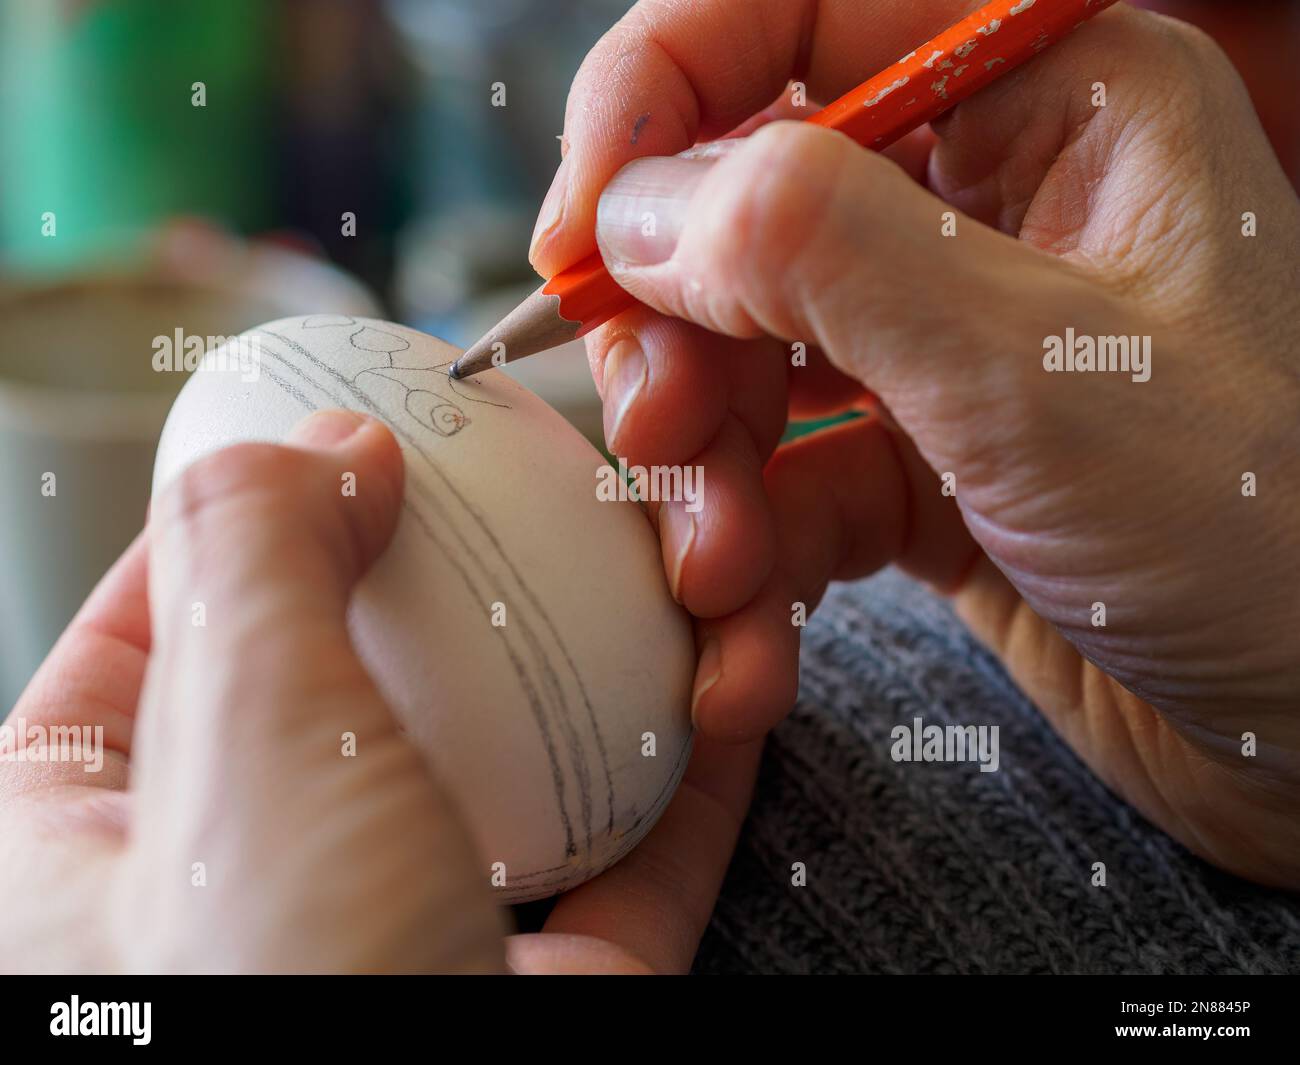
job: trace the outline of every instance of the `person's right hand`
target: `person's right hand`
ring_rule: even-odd
[[[703,734],[742,739],[763,732],[790,708],[798,676],[792,603],[816,603],[830,580],[863,575],[891,562],[955,595],[960,612],[1075,749],[1117,791],[1191,849],[1234,872],[1273,884],[1300,887],[1300,211],[1232,68],[1209,39],[1179,23],[1120,7],[1107,12],[883,158],[828,130],[777,121],[702,158],[659,158],[726,134],[779,97],[790,78],[807,83],[809,114],[976,6],[965,1],[642,0],[587,58],[570,95],[561,170],[539,220],[532,261],[547,277],[590,251],[593,230],[612,274],[644,303],[596,332],[589,344],[611,449],[633,463],[704,465],[704,511],[666,504],[658,521],[673,592],[701,621],[695,720]],[[1044,372],[1045,340],[1075,335],[1152,337],[1151,375]],[[787,417],[867,407],[875,414],[776,449]],[[791,366],[792,344],[808,345],[808,366]],[[1258,755],[1243,757],[1243,733],[1255,734]],[[945,212],[956,211],[956,235],[944,236]]]

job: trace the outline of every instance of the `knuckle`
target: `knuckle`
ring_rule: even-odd
[[[312,456],[269,444],[239,444],[200,458],[177,475],[158,500],[151,519],[155,549],[166,561],[165,595],[220,597],[239,585],[259,558],[273,549],[281,557],[292,557],[278,516],[300,512],[309,479],[305,461]]]
[[[186,588],[207,588],[211,594],[223,595],[247,582],[252,574],[275,574],[283,578],[310,574],[313,581],[329,570],[354,577],[364,570],[373,543],[381,541],[377,520],[367,513],[370,508],[342,506],[336,473],[318,455],[303,449],[260,443],[234,445],[198,460],[179,474],[160,499],[154,518],[162,548]]]
[[[1221,46],[1205,31],[1189,22],[1168,18],[1159,18],[1154,20],[1163,41],[1163,48],[1168,57],[1193,71],[1204,72],[1207,68],[1218,75],[1231,68],[1231,64]]]
[[[1122,53],[1136,66],[1160,73],[1163,104],[1185,120],[1193,120],[1224,109],[1225,88],[1239,80],[1235,67],[1221,47],[1208,33],[1186,22],[1146,12],[1130,12],[1129,38],[1122,44]]]
[[[734,222],[738,230],[749,237],[749,248],[758,259],[790,261],[817,233],[829,205],[825,195],[840,164],[837,137],[801,124],[775,123],[756,133],[749,151],[752,179],[738,188]]]
[[[237,444],[201,458],[182,471],[165,494],[160,509],[162,517],[189,525],[201,523],[211,512],[235,502],[265,497],[278,498],[291,505],[285,496],[304,491],[306,469],[310,456],[293,449],[267,444]]]
[[[841,216],[844,196],[841,187],[852,158],[866,155],[841,135],[803,123],[775,122],[756,130],[745,146],[720,165],[718,180],[725,190],[723,210],[715,211],[706,223],[708,244],[715,272],[738,280],[742,303],[778,313],[777,320],[762,323],[779,331],[794,327],[793,315],[779,311],[793,297],[804,282],[815,282],[842,257],[848,237]],[[859,193],[870,200],[869,182]]]
[[[312,498],[317,481],[310,468],[313,455],[269,444],[240,444],[206,456],[182,471],[160,500],[154,517],[174,561],[181,561],[192,576],[222,576],[231,568],[231,558],[244,558],[256,545],[258,551],[293,549],[290,526],[316,510]]]

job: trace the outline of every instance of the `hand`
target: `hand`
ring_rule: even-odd
[[[789,709],[798,679],[793,602],[816,603],[828,583],[894,564],[954,595],[960,612],[1062,734],[1107,783],[1189,848],[1227,869],[1271,884],[1300,887],[1300,272],[1300,210],[1231,67],[1208,39],[1181,23],[1116,7],[882,157],[824,129],[767,119],[795,113],[786,81],[806,83],[809,115],[973,8],[972,2],[642,0],[586,59],[569,97],[562,166],[539,220],[532,261],[547,277],[589,251],[593,227],[611,273],[645,304],[596,331],[588,342],[611,449],[635,464],[699,464],[706,468],[704,511],[668,503],[659,516],[664,559],[674,593],[701,621],[702,656],[694,715],[703,734],[732,739],[758,736]],[[1045,344],[1070,329],[1079,337],[1151,337],[1150,380],[1115,372],[1045,372]],[[787,417],[868,411],[871,415],[777,448]],[[660,158],[727,134],[744,121],[749,137],[681,158]],[[808,345],[807,367],[790,365],[794,343]]]
[[[102,727],[105,752],[101,771],[87,773],[82,762],[0,761],[0,960],[12,971],[493,971],[633,971],[686,969],[710,914],[748,799],[759,751],[699,744],[685,781],[657,827],[623,863],[559,900],[543,934],[508,938],[488,890],[488,870],[421,756],[406,740],[352,648],[344,618],[352,586],[386,546],[396,525],[403,485],[401,452],[385,427],[355,415],[330,411],[301,423],[288,447],[243,444],[196,463],[159,499],[149,527],[104,579],[30,684],[8,722],[29,728]],[[356,472],[357,497],[343,497],[337,489],[343,470]],[[342,757],[344,732],[357,735],[357,756]],[[193,625],[195,603],[203,604],[205,626]]]

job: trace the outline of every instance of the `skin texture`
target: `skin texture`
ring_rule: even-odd
[[[757,737],[789,711],[798,678],[792,603],[816,604],[830,580],[862,576],[892,562],[954,597],[956,608],[1071,745],[1114,790],[1189,848],[1227,870],[1272,885],[1300,888],[1300,265],[1300,211],[1234,71],[1211,40],[1181,23],[1117,6],[882,157],[835,133],[777,119],[796,113],[787,83],[806,86],[809,114],[977,6],[949,0],[920,5],[900,0],[643,0],[589,54],[570,93],[560,172],[540,215],[531,260],[547,276],[591,250],[593,231],[612,275],[644,303],[594,333],[588,343],[612,450],[636,464],[703,464],[706,505],[694,519],[670,502],[658,515],[665,565],[674,593],[697,616],[701,659],[694,719],[703,734],[729,741]],[[1044,339],[1072,327],[1078,335],[1151,337],[1152,377],[1043,371]],[[777,449],[786,418],[847,410],[869,416]],[[741,127],[750,136],[702,157],[660,159]],[[808,366],[791,366],[793,343],[807,345]],[[1259,235],[1243,236],[1243,213],[1254,212]],[[956,236],[941,234],[946,211],[955,212]],[[1243,734],[1255,735],[1256,755],[1243,757]],[[1246,472],[1257,478],[1257,495],[1242,495]],[[1106,604],[1106,626],[1094,625],[1094,603]],[[956,497],[941,493],[941,475],[952,474]]]
[[[510,937],[487,889],[489,865],[476,854],[454,808],[405,737],[351,647],[344,615],[352,587],[390,540],[399,513],[403,473],[400,449],[386,427],[350,412],[322,412],[301,423],[287,447],[241,444],[192,465],[157,501],[148,529],[97,587],[13,711],[29,726],[102,725],[106,755],[102,772],[87,774],[78,762],[3,762],[0,770],[0,968],[18,972],[448,972],[679,971],[688,967],[711,910],[749,799],[759,745],[734,748],[700,742],[684,783],[653,833],[622,864],[562,898],[542,934]],[[340,491],[344,472],[356,474],[356,496]],[[356,757],[342,757],[343,735],[356,736]],[[205,604],[205,625],[192,625],[194,603]],[[195,862],[203,863],[207,886],[193,884]]]
[[[614,450],[638,463],[705,463],[706,507],[694,522],[670,503],[659,516],[667,572],[678,597],[699,617],[698,748],[685,784],[654,832],[623,863],[559,901],[542,935],[505,938],[457,815],[397,728],[346,640],[347,592],[390,537],[400,495],[400,455],[387,432],[371,424],[342,443],[328,414],[284,448],[240,446],[197,464],[158,505],[148,530],[92,596],[16,708],[31,723],[102,724],[111,750],[105,772],[89,782],[78,766],[0,764],[0,960],[14,970],[678,971],[687,967],[710,912],[748,802],[762,733],[789,709],[798,676],[792,602],[816,603],[828,583],[895,563],[944,590],[1062,734],[1115,790],[1200,855],[1244,877],[1300,887],[1300,652],[1297,311],[1300,214],[1232,71],[1208,40],[1174,23],[1118,8],[881,158],[828,133],[774,120],[798,113],[778,98],[791,77],[806,82],[810,107],[836,97],[975,6],[953,0],[653,0],[639,4],[590,54],[570,96],[563,171],[541,214],[532,261],[547,275],[589,252],[598,214],[605,260],[649,307],[629,312],[594,335],[590,349]],[[1152,335],[1153,380],[1042,373],[1042,339],[1072,326],[1080,333]],[[618,172],[636,157],[671,154],[732,131],[755,134],[717,159],[665,173]],[[872,415],[777,449],[785,418],[850,409]],[[637,228],[646,187],[657,188],[658,234],[647,248]],[[341,732],[355,731],[363,758],[338,758]],[[337,493],[341,470],[358,473],[356,499]],[[941,213],[958,210],[958,237],[940,238]],[[1242,239],[1241,212],[1257,213],[1260,236]],[[807,367],[789,367],[793,341],[809,345]],[[1258,735],[1258,757],[1239,757],[1244,730]],[[190,886],[194,861],[208,863],[209,887]],[[1089,624],[1094,601],[1108,604],[1106,629]],[[1088,104],[1096,80],[1107,83],[1107,108]],[[208,626],[190,625],[192,602],[206,603]],[[1239,493],[1246,470],[1259,477],[1257,497]],[[942,472],[956,474],[956,499],[940,494]]]

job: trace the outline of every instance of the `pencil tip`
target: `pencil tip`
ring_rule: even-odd
[[[466,379],[483,371],[574,340],[581,327],[580,323],[568,321],[559,315],[559,299],[539,289],[522,302],[491,331],[465,350],[455,362],[449,374],[454,380]]]
[[[453,365],[448,375],[454,380],[465,380],[483,371],[492,367],[492,350],[490,338],[485,337],[477,341],[463,352]]]

